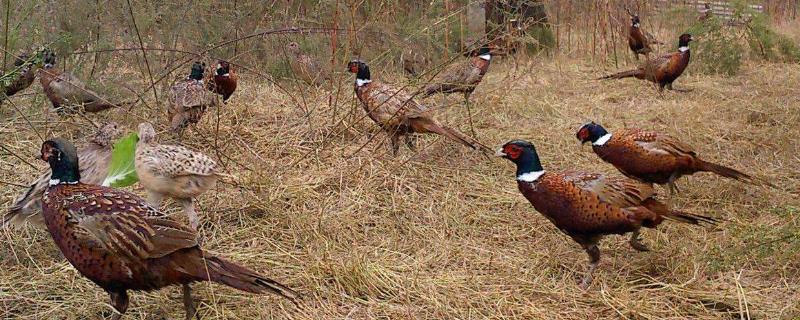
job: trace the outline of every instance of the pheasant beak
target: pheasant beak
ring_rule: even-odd
[[[497,149],[495,153],[495,156],[500,157],[507,157],[507,155],[503,150],[502,148],[498,149]]]

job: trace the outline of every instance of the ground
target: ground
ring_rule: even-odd
[[[734,78],[689,74],[677,80],[675,87],[693,90],[687,93],[659,92],[647,83],[630,79],[604,82],[591,79],[614,70],[580,60],[542,58],[516,61],[497,59],[474,96],[473,115],[479,140],[494,148],[511,139],[527,139],[536,144],[546,171],[577,169],[618,174],[575,139],[575,130],[590,119],[612,129],[628,126],[659,130],[695,146],[700,156],[772,181],[777,188],[752,186],[704,173],[680,181],[681,193],[671,201],[679,209],[724,220],[715,229],[668,223],[643,233],[643,240],[653,251],[641,253],[629,248],[626,237],[610,236],[601,243],[603,257],[593,285],[585,292],[576,285],[587,268],[587,255],[534,209],[517,191],[512,163],[432,137],[421,138],[418,154],[402,148],[398,157],[392,157],[384,134],[377,131],[352,95],[352,75],[340,73],[341,87],[335,90],[315,89],[288,82],[277,85],[244,73],[239,91],[218,111],[212,110],[198,128],[188,131],[184,143],[219,160],[227,172],[237,177],[200,198],[203,246],[295,288],[305,296],[300,309],[273,296],[254,296],[214,284],[195,284],[203,319],[731,319],[735,318],[788,319],[800,318],[800,242],[797,237],[800,220],[799,96],[800,66],[783,64],[749,64]],[[76,319],[110,317],[107,294],[77,273],[61,256],[45,231],[27,227],[17,230],[0,230],[0,318],[29,319]],[[6,120],[0,126],[3,144],[22,158],[0,158],[0,181],[26,185],[46,164],[33,160],[41,142],[24,117],[4,104],[0,112]],[[183,318],[179,287],[148,293],[134,293],[126,319]],[[15,101],[42,136],[63,135],[82,142],[93,129],[82,119],[47,124],[42,119],[42,97],[27,97]],[[173,143],[164,113],[141,105],[131,110],[90,116],[94,121],[116,120],[131,132],[141,120],[155,121],[163,142]],[[460,94],[451,96],[438,118],[469,133]],[[0,190],[0,207],[6,208],[23,189],[7,185]],[[385,73],[375,64],[372,77],[400,82],[401,76]],[[442,97],[427,98],[428,106],[442,105]],[[36,84],[26,92],[41,92]],[[171,213],[179,206],[168,203]]]

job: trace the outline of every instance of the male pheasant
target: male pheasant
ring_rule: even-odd
[[[661,91],[665,88],[673,90],[672,83],[681,75],[688,65],[690,60],[690,50],[688,45],[693,40],[691,34],[682,34],[679,39],[679,46],[678,51],[647,60],[636,69],[617,73],[598,78],[598,80],[607,79],[620,79],[630,77],[634,77],[638,79],[650,81],[656,83]]]
[[[9,71],[15,73],[8,86],[4,87],[4,95],[0,96],[0,105],[6,99],[27,88],[32,84],[35,79],[37,64],[33,62],[33,58],[26,54],[22,54],[16,58],[14,64],[14,68]]]
[[[209,90],[222,96],[223,98],[223,103],[227,103],[227,101],[237,88],[238,78],[235,70],[228,61],[223,60],[219,60],[215,70],[214,71],[214,75],[208,85]]]
[[[363,61],[354,60],[348,63],[348,71],[356,74],[354,89],[356,94],[369,117],[389,135],[393,154],[397,154],[399,147],[398,141],[401,136],[405,137],[405,142],[409,149],[415,150],[414,141],[412,135],[416,133],[435,133],[474,149],[488,149],[475,139],[471,138],[456,130],[445,126],[440,123],[430,115],[428,109],[416,101],[408,94],[398,89],[371,79],[369,67]]]
[[[78,151],[78,157],[80,161],[80,170],[81,182],[88,184],[100,184],[107,177],[114,142],[121,133],[118,126],[115,122],[110,122],[99,129],[89,143]],[[31,184],[24,194],[20,195],[0,222],[1,227],[12,225],[19,226],[26,222],[30,222],[38,226],[44,227],[44,220],[41,214],[41,206],[42,197],[51,179],[51,173],[48,171],[43,173]]]
[[[127,105],[131,103],[114,103],[100,96],[92,90],[88,89],[84,83],[76,77],[69,73],[60,71],[55,68],[56,56],[54,52],[46,50],[43,57],[44,65],[42,69],[38,70],[38,74],[42,88],[52,105],[55,111],[60,115],[72,114],[80,112],[98,112]]]
[[[668,184],[671,192],[677,191],[675,181],[682,176],[691,175],[697,172],[712,172],[721,176],[749,183],[755,184],[756,180],[749,175],[734,169],[701,159],[692,147],[664,133],[633,128],[620,129],[611,134],[599,124],[591,122],[580,127],[575,136],[584,144],[591,141],[593,151],[603,160],[615,166],[619,171],[627,176],[647,183]]]
[[[495,155],[508,159],[517,165],[516,177],[519,190],[533,206],[538,211],[546,217],[558,228],[583,247],[590,258],[589,270],[581,282],[581,287],[585,289],[591,284],[594,272],[600,260],[600,251],[597,245],[604,235],[632,233],[630,243],[633,248],[640,251],[648,251],[647,247],[640,243],[638,238],[640,227],[655,228],[666,219],[692,224],[713,223],[717,221],[712,218],[670,210],[666,205],[655,199],[655,192],[652,185],[629,179],[609,177],[597,174],[578,172],[547,172],[543,169],[534,145],[529,142],[520,140],[512,140],[503,145]]]
[[[469,117],[471,133],[475,135],[472,119],[469,99],[472,93],[488,71],[491,59],[491,51],[489,47],[483,45],[474,56],[451,65],[437,75],[433,81],[423,89],[423,98],[430,96],[436,93],[449,93],[460,92],[464,94],[464,98]]]
[[[640,18],[638,15],[631,13],[628,9],[628,13],[631,17],[631,24],[628,28],[628,42],[630,50],[634,53],[636,60],[638,60],[640,54],[646,56],[652,52],[651,44],[663,44],[658,41],[650,34],[643,30],[642,31]]]
[[[43,213],[47,228],[57,246],[69,262],[84,276],[108,292],[113,306],[117,312],[112,319],[120,319],[127,309],[129,302],[127,290],[150,291],[173,285],[182,285],[186,319],[191,319],[196,312],[192,302],[190,284],[199,281],[212,281],[251,293],[274,293],[295,302],[298,297],[296,292],[277,282],[201,249],[192,230],[156,209],[134,194],[113,188],[81,183],[76,148],[67,140],[56,138],[42,143],[41,158],[49,163],[52,172],[50,182],[43,199]]]

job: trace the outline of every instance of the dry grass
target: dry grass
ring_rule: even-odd
[[[534,141],[548,170],[580,169],[616,173],[587,149],[579,148],[573,133],[580,124],[592,118],[612,129],[627,125],[661,130],[696,146],[702,156],[771,179],[779,189],[748,186],[704,173],[684,180],[674,205],[687,211],[726,219],[717,231],[667,223],[642,235],[652,252],[634,252],[622,237],[608,237],[601,246],[604,256],[591,289],[583,293],[576,284],[586,268],[587,256],[531,207],[517,191],[510,162],[489,158],[433,137],[422,138],[419,154],[403,149],[396,159],[389,154],[386,142],[354,100],[347,75],[335,109],[328,106],[328,92],[295,87],[308,93],[291,97],[263,80],[246,76],[229,104],[222,108],[217,141],[213,111],[197,130],[189,131],[187,144],[220,160],[228,172],[238,176],[241,187],[223,184],[200,200],[204,246],[300,290],[305,296],[302,310],[274,297],[251,296],[219,285],[195,285],[205,319],[687,319],[792,319],[800,317],[800,244],[797,239],[759,245],[792,234],[800,227],[800,143],[798,139],[800,66],[779,64],[747,65],[737,78],[686,75],[675,85],[694,92],[660,94],[646,83],[630,80],[603,82],[588,80],[606,71],[577,60],[533,60],[516,64],[499,59],[474,95],[478,137],[488,145],[498,145],[513,137]],[[61,256],[44,230],[0,230],[0,319],[84,319],[110,316],[106,293],[79,275]],[[6,103],[1,110],[0,142],[37,167],[5,154],[0,160],[0,181],[25,184],[46,165],[32,160],[41,142],[24,119]],[[178,287],[150,293],[134,293],[127,319],[183,318]],[[41,115],[42,96],[13,100],[43,136],[65,135],[79,141],[93,130],[82,119],[47,124]],[[91,117],[96,120],[114,119],[131,130],[154,113],[139,105],[131,114],[113,113]],[[439,117],[466,130],[465,110],[456,105]],[[22,189],[5,185],[0,191],[0,202],[5,208]],[[372,66],[378,78],[400,80]],[[166,119],[159,110],[156,123],[164,130]],[[441,104],[442,98],[435,97],[428,104]],[[454,94],[448,101],[455,105],[459,100]],[[173,140],[165,132],[162,142]]]

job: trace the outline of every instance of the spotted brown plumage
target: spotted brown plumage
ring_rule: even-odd
[[[4,95],[0,96],[0,105],[7,98],[12,96],[21,91],[29,87],[35,80],[37,64],[33,63],[32,58],[26,54],[22,54],[15,59],[14,66],[8,73],[14,73],[14,78],[10,81],[9,85],[4,87]]]
[[[615,166],[619,171],[627,176],[647,183],[668,184],[671,191],[675,191],[675,181],[682,176],[689,175],[699,172],[712,172],[721,176],[749,183],[756,183],[755,179],[749,175],[728,167],[706,161],[700,158],[692,147],[667,134],[634,128],[624,128],[611,133],[598,124],[591,122],[580,127],[575,135],[583,143],[591,142],[593,151],[603,160]]]
[[[316,58],[303,52],[297,42],[291,42],[285,46],[290,59],[289,66],[294,76],[304,81],[308,84],[317,86],[321,85],[330,80],[330,74]]]
[[[219,177],[225,175],[218,171],[214,160],[202,153],[191,150],[182,146],[172,145],[165,145],[157,143],[155,130],[150,123],[140,123],[139,128],[139,140],[137,144],[135,159],[135,166],[139,181],[148,193],[148,202],[155,207],[159,207],[164,197],[174,198],[182,205],[192,227],[196,230],[199,226],[199,219],[194,207],[194,199],[215,186]]]
[[[237,88],[238,78],[235,68],[227,61],[223,60],[219,60],[214,72],[213,76],[209,82],[208,89],[215,93],[220,94],[223,98],[223,103],[226,103],[227,101]]]
[[[659,90],[666,88],[673,91],[672,83],[681,75],[688,65],[690,57],[689,43],[693,40],[691,35],[687,34],[682,34],[679,39],[679,51],[659,56],[648,60],[635,69],[621,72],[605,76],[598,79],[620,79],[630,77],[634,77],[638,79],[651,81],[655,83],[659,86]]]
[[[70,73],[60,71],[55,68],[56,56],[54,52],[48,50],[44,52],[44,64],[43,68],[37,71],[40,83],[54,110],[60,115],[72,114],[82,112],[98,112],[131,104],[132,103],[117,103],[111,102],[86,87],[82,81]]]
[[[671,210],[664,204],[655,199],[655,192],[651,185],[629,179],[582,172],[546,172],[542,166],[535,148],[529,141],[513,140],[505,144],[496,152],[498,156],[508,159],[517,165],[516,177],[519,190],[538,212],[544,215],[558,228],[583,247],[590,258],[589,270],[580,284],[584,289],[591,284],[593,273],[600,259],[600,252],[597,244],[606,235],[631,233],[630,244],[634,249],[642,251],[648,250],[638,239],[640,227],[654,228],[667,219],[693,224],[708,223],[716,223],[713,218],[690,214]]]
[[[295,302],[298,297],[296,292],[277,282],[201,249],[196,241],[194,231],[149,205],[144,200],[129,192],[106,187],[81,183],[75,147],[67,140],[58,138],[43,142],[41,157],[51,166],[52,178],[43,198],[43,214],[47,228],[57,246],[66,258],[79,272],[109,293],[113,306],[119,313],[114,315],[113,319],[120,319],[128,307],[128,290],[154,290],[173,285],[182,285],[186,318],[190,319],[196,313],[191,298],[191,283],[201,281],[212,281],[251,293],[274,293]]]
[[[189,125],[198,123],[209,107],[216,105],[216,100],[211,92],[206,90],[204,83],[204,78],[205,64],[200,62],[195,62],[191,68],[190,75],[185,79],[178,81],[170,87],[168,114],[171,128],[179,137],[182,137],[183,130]]]
[[[356,74],[356,80],[354,88],[356,94],[369,117],[389,135],[393,152],[396,156],[399,146],[399,138],[404,136],[406,144],[410,149],[415,150],[414,141],[412,135],[416,133],[435,133],[474,149],[488,149],[476,140],[467,136],[456,130],[443,125],[433,118],[428,109],[413,99],[410,95],[403,91],[371,79],[369,68],[363,61],[353,60],[348,65],[348,71]]]
[[[78,151],[78,156],[80,163],[80,170],[81,182],[89,184],[100,184],[107,176],[114,141],[118,138],[121,132],[116,122],[110,122],[99,129],[89,142]],[[44,227],[44,220],[41,214],[41,200],[50,180],[51,174],[49,170],[40,175],[29,187],[24,194],[20,195],[3,218],[0,227],[11,226],[20,226],[26,221],[38,226]]]

